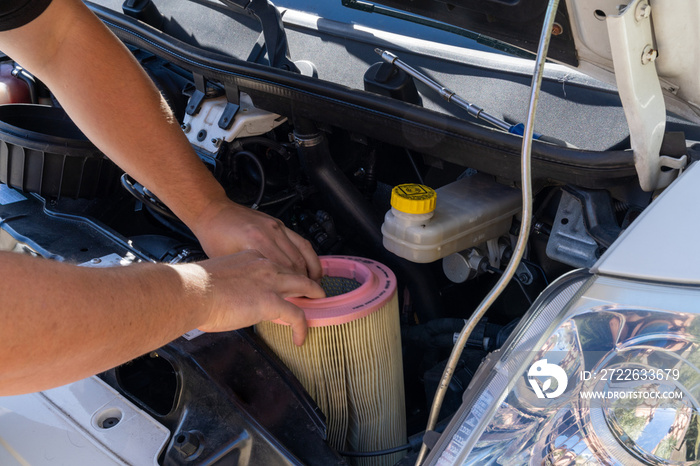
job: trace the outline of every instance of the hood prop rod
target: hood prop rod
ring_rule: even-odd
[[[479,107],[468,102],[451,90],[399,59],[397,55],[387,50],[382,50],[375,47],[375,52],[380,55],[384,61],[393,65],[420,81],[431,89],[439,94],[442,98],[448,102],[456,105],[465,110],[474,117],[486,121],[492,125],[507,132],[511,132],[512,125],[502,120],[491,115]]]
[[[485,121],[497,128],[512,134],[523,136],[525,127],[522,123],[512,125],[490,114],[480,107],[470,103],[456,93],[399,59],[397,55],[387,50],[375,48],[375,52],[386,62],[395,66],[421,82],[429,88],[437,93],[445,100],[467,111],[471,116]],[[573,148],[574,146],[564,141],[551,137],[541,135],[537,133],[533,133],[533,139]]]

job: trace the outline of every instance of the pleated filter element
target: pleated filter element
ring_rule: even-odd
[[[395,276],[386,266],[368,259],[346,256],[321,256],[324,277],[321,283],[328,297],[322,299],[290,298],[289,300],[304,309],[309,327],[306,343],[301,347],[294,346],[291,328],[282,322],[263,322],[256,326],[257,333],[293,372],[316,402],[327,418],[329,444],[338,450],[361,452],[379,451],[406,444],[406,427],[398,303]],[[355,465],[392,465],[404,455],[400,452],[395,454],[353,459]]]

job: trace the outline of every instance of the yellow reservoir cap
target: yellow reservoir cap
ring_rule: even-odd
[[[424,185],[411,183],[409,184],[403,184],[396,186],[392,189],[391,200],[391,206],[401,212],[412,214],[424,214],[432,212],[435,208],[437,195],[433,189]]]

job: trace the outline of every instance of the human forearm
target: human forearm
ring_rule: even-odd
[[[45,13],[31,23],[18,30],[3,33],[2,50],[17,60],[48,86],[68,113],[90,140],[119,165],[163,200],[187,225],[195,224],[199,215],[207,210],[209,203],[226,201],[226,194],[192,150],[170,110],[153,84],[131,54],[81,2],[73,0],[55,0]]]
[[[193,231],[210,257],[220,256],[247,249],[255,249],[270,259],[296,272],[319,278],[321,274],[320,262],[309,242],[287,228],[278,220],[256,211],[234,204],[193,151],[174,117],[153,84],[131,54],[79,0],[55,0],[44,13],[28,24],[17,29],[0,33],[0,48],[47,84],[76,124],[103,152],[153,192],[175,212]]]
[[[214,332],[232,330],[250,326],[264,320],[279,320],[291,324],[295,343],[302,344],[306,333],[306,323],[303,311],[284,298],[303,296],[317,298],[325,296],[320,286],[305,276],[293,274],[254,251],[245,252],[192,264],[171,265],[161,264],[138,264],[127,267],[93,269],[8,253],[0,253],[0,336],[0,395],[35,391],[67,383],[108,369],[161,346],[193,328]]]
[[[90,269],[3,252],[0,256],[0,314],[3,325],[0,329],[0,395],[38,390],[67,383],[113,367],[165,344],[185,332],[206,323],[211,302],[208,289],[208,275],[198,266],[174,267],[152,264],[142,264],[126,268],[110,269]]]

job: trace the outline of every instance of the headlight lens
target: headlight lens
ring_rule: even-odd
[[[700,289],[693,287],[661,285],[611,278],[576,272],[556,281],[538,300],[501,351],[490,356],[466,392],[463,404],[428,458],[429,464],[449,465],[520,464],[689,464],[700,460],[700,353],[697,347],[700,334]]]

